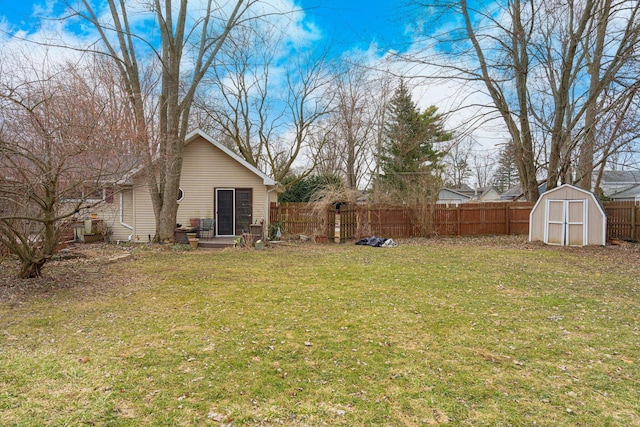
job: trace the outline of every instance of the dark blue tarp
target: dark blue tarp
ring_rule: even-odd
[[[387,239],[375,236],[374,236],[367,238],[362,238],[354,244],[359,245],[365,245],[374,247],[378,247],[382,246]]]

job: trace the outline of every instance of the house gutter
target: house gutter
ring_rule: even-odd
[[[120,201],[119,214],[119,223],[124,227],[130,230],[133,230],[133,226],[126,224],[123,220],[123,196],[122,192],[120,192],[119,197]]]
[[[281,193],[285,191],[284,187],[281,183],[277,182],[271,188],[267,190],[267,196],[265,200],[265,229],[263,229],[263,233],[268,233],[270,222],[270,216],[269,218],[270,210],[269,193],[275,191]]]

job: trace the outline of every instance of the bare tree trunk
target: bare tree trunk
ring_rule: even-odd
[[[432,21],[430,40],[449,54],[438,55],[430,44],[423,55],[407,54],[408,62],[438,67],[443,71],[427,78],[447,80],[456,79],[463,85],[483,83],[491,100],[486,109],[499,114],[513,141],[521,184],[527,199],[534,200],[538,197],[537,180],[546,169],[547,189],[555,188],[559,182],[573,182],[575,172],[579,184],[585,188],[591,187],[591,176],[598,151],[609,138],[605,133],[615,131],[616,126],[605,122],[611,108],[623,110],[633,86],[637,84],[638,43],[640,34],[640,3],[636,1],[588,0],[573,2],[534,0],[517,0],[495,3],[474,2],[468,5],[468,0],[436,0],[429,2]],[[627,123],[635,121],[633,107],[626,117],[618,116],[614,120]],[[460,27],[452,27],[451,13],[457,13],[462,18]],[[619,150],[622,144],[614,143],[611,148]],[[461,40],[460,35],[464,30],[468,40]],[[456,55],[461,61],[451,61],[451,55]],[[613,150],[608,150],[607,156],[613,155]],[[578,165],[572,164],[578,157]]]
[[[161,50],[154,52],[161,64],[160,91],[157,111],[145,110],[145,95],[142,78],[143,74],[137,58],[137,49],[130,26],[127,5],[123,0],[108,0],[110,13],[114,23],[112,28],[104,27],[88,1],[82,0],[85,12],[76,12],[96,27],[106,48],[107,54],[114,60],[126,84],[140,133],[137,139],[143,144],[150,145],[149,136],[153,134],[153,122],[157,123],[158,146],[150,148],[145,164],[149,188],[156,221],[155,241],[172,242],[173,238],[178,206],[177,197],[181,175],[184,140],[189,124],[189,114],[196,90],[233,28],[239,25],[244,14],[258,0],[236,0],[232,11],[225,16],[225,8],[210,0],[206,1],[206,7],[201,16],[194,19],[196,28],[187,28],[188,0],[180,0],[176,9],[172,0],[154,0],[148,4],[154,13],[160,30]],[[183,52],[184,48],[191,48],[193,53],[193,67],[189,69],[190,81],[184,82],[181,67],[183,63]],[[112,40],[111,31],[116,32],[117,46]],[[154,45],[149,41],[146,48]],[[220,25],[216,28],[212,28],[216,23]]]
[[[570,30],[568,44],[562,52],[562,64],[557,88],[554,92],[554,100],[555,104],[553,125],[551,135],[551,148],[548,168],[547,187],[548,191],[556,187],[561,176],[563,153],[569,151],[564,148],[570,136],[565,122],[568,118],[570,107],[570,102],[571,88],[574,83],[575,77],[576,57],[579,45],[592,15],[593,1],[587,0],[581,16],[575,17],[573,7],[571,11],[571,22],[567,25]],[[573,30],[574,24],[573,19],[577,17],[577,28]],[[548,68],[552,70],[553,64]]]
[[[585,111],[585,133],[584,140],[580,148],[577,170],[577,186],[591,192],[592,177],[594,166],[594,155],[596,143],[597,109],[600,102],[590,102]],[[589,92],[590,96],[596,97],[600,90],[600,72],[605,41],[608,18],[610,13],[611,5],[611,0],[603,0],[603,4],[601,9],[596,11],[597,23],[595,46],[590,67],[590,83]]]
[[[460,0],[461,9],[465,22],[467,34],[474,48],[480,66],[481,78],[506,125],[512,139],[522,189],[527,200],[537,200],[539,196],[532,136],[528,115],[527,77],[529,72],[528,41],[529,30],[524,28],[521,21],[521,4],[519,0],[515,0],[511,5],[511,10],[514,28],[511,34],[511,59],[514,63],[514,73],[517,96],[519,127],[514,120],[513,114],[503,94],[498,85],[492,78],[484,52],[477,38],[467,6],[466,0]]]

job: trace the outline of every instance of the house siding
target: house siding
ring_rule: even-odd
[[[147,242],[155,236],[155,218],[153,206],[148,186],[144,180],[139,178],[134,186],[133,203],[133,213],[134,217],[133,224],[133,242]]]
[[[132,230],[122,225],[121,222],[120,211],[122,205],[123,211],[122,222],[128,225],[133,225],[133,207],[132,203],[133,197],[133,190],[130,188],[125,188],[115,192],[111,203],[104,202],[92,209],[92,213],[96,213],[99,219],[103,220],[106,226],[111,229],[111,241],[126,241],[132,233]]]
[[[180,186],[184,192],[184,197],[179,206],[177,218],[179,223],[188,224],[190,218],[194,217],[198,218],[215,217],[214,193],[216,188],[235,188],[252,189],[252,222],[256,223],[267,218],[265,209],[267,197],[266,188],[261,179],[242,165],[231,159],[223,152],[202,138],[198,138],[185,147],[185,151]]]
[[[122,222],[128,225],[132,226],[134,221],[133,208],[133,189],[128,189],[122,192],[122,205],[123,203],[122,211],[123,213],[122,218]]]
[[[252,223],[259,223],[262,219],[266,228],[268,224],[269,200],[277,201],[277,194],[268,194],[268,187],[263,183],[263,179],[244,166],[202,137],[198,137],[185,146],[180,186],[184,194],[183,199],[178,203],[177,222],[184,225],[189,225],[189,219],[194,217],[201,218],[210,217],[215,219],[215,208],[214,201],[216,188],[252,189]],[[155,234],[155,218],[150,195],[146,184],[142,178],[138,178],[134,186],[133,201],[134,211],[130,214],[135,218],[134,229],[134,242],[145,242]]]
[[[481,196],[480,200],[483,201],[499,201],[500,199],[500,195],[496,190],[492,188]]]
[[[112,241],[127,241],[132,236],[133,230],[127,227],[123,224],[133,227],[133,188],[123,189],[120,195],[115,196],[116,204],[119,210],[117,214],[118,218],[114,223],[112,230],[113,230]],[[120,219],[120,209],[122,209],[122,216]]]

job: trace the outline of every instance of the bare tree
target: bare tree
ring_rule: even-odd
[[[486,152],[480,151],[472,154],[471,161],[471,169],[472,177],[479,187],[486,187],[492,184],[491,179],[496,167],[495,153],[491,152]]]
[[[336,95],[332,112],[327,121],[323,138],[327,140],[321,158],[325,174],[337,174],[344,178],[346,187],[354,190],[366,187],[366,179],[370,177],[374,166],[378,135],[376,129],[376,125],[387,106],[383,100],[389,97],[389,93],[383,93],[385,86],[380,90],[380,79],[385,76],[379,76],[371,70],[357,64],[357,58],[352,58],[344,66],[344,70],[337,75],[333,83],[333,91]]]
[[[593,163],[597,170],[593,184],[593,189],[599,189],[604,169],[620,170],[625,169],[639,170],[640,162],[638,155],[640,148],[640,98],[637,93],[639,85],[626,89],[629,93],[624,103],[618,103],[616,108],[607,108],[596,129],[593,150]]]
[[[108,18],[102,18],[102,11],[94,9],[88,0],[82,0],[82,8],[74,11],[97,29],[106,54],[112,58],[125,82],[137,127],[137,141],[141,144],[150,144],[144,164],[147,175],[156,221],[156,241],[172,241],[177,215],[177,197],[181,173],[185,137],[189,127],[191,111],[196,92],[207,71],[235,28],[241,26],[248,18],[248,10],[259,0],[237,0],[230,4],[208,0],[200,10],[189,9],[187,0],[174,1],[166,0],[131,2],[108,0]],[[138,13],[152,12],[154,22],[159,31],[158,40],[154,39],[154,33],[142,37],[134,30],[132,18]],[[148,81],[149,66],[142,61],[149,55],[157,61],[159,86],[157,90]],[[150,96],[157,97],[156,108],[150,109]]]
[[[439,67],[448,78],[457,79],[464,84],[479,84],[490,97],[492,104],[485,107],[493,110],[508,130],[516,157],[521,185],[528,200],[537,200],[539,170],[546,170],[547,189],[554,188],[559,181],[576,181],[585,187],[590,186],[593,168],[597,127],[602,125],[603,113],[609,108],[617,108],[625,102],[625,95],[637,80],[629,71],[638,58],[637,46],[640,27],[638,2],[615,2],[611,0],[587,0],[580,2],[529,0],[515,0],[505,3],[469,3],[465,0],[429,2],[442,14],[433,18],[446,18],[447,30],[434,35],[435,42],[447,47],[447,58],[431,53],[408,59]],[[603,98],[606,92],[622,95],[608,99],[606,109]],[[573,163],[577,164],[577,177],[571,177]],[[452,28],[451,22],[462,22],[461,26]]]
[[[306,157],[308,161],[300,175],[304,177],[316,167],[318,148],[313,142],[314,135],[323,117],[327,114],[332,95],[327,89],[332,78],[328,70],[324,55],[315,56],[308,49],[290,44],[280,29],[261,22],[255,22],[246,27],[225,47],[212,68],[207,81],[216,88],[198,99],[197,106],[215,125],[220,133],[231,143],[231,147],[253,165],[271,173],[277,181],[281,181],[290,171]]]
[[[503,192],[514,186],[519,184],[519,181],[517,169],[517,163],[514,150],[511,143],[507,143],[499,150],[496,167],[493,174],[493,184],[497,187],[500,192]]]
[[[470,136],[459,139],[451,140],[452,144],[445,152],[443,157],[444,173],[444,181],[445,185],[450,185],[455,188],[459,188],[464,184],[468,184],[468,179],[472,177],[472,173],[471,164],[473,156],[473,152],[476,141]]]
[[[8,65],[5,58],[5,71],[0,89],[0,107],[4,111],[0,121],[0,244],[21,260],[20,278],[40,277],[43,266],[55,252],[64,223],[83,209],[101,202],[106,188],[123,176],[134,162],[135,148],[132,144],[127,110],[123,108],[125,95],[112,86],[112,72],[97,60],[91,69],[68,64],[54,68],[46,65],[39,71],[36,67],[28,68],[28,58],[23,58]],[[10,68],[13,74],[5,73]]]

